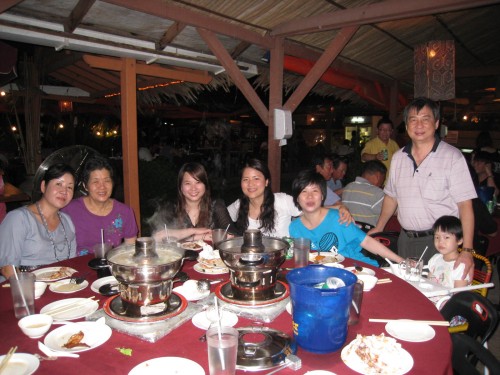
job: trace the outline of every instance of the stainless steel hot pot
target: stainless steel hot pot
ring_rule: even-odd
[[[120,296],[123,301],[137,305],[151,305],[167,301],[172,291],[172,280],[182,266],[185,255],[185,250],[171,244],[158,243],[151,237],[141,237],[136,240],[135,245],[121,245],[111,250],[105,255],[113,276],[120,282]]]
[[[222,260],[230,270],[231,287],[235,299],[246,300],[266,300],[274,296],[274,290],[277,280],[278,269],[285,259],[289,244],[285,241],[278,238],[263,237],[259,230],[247,230],[242,237],[238,237],[220,242],[218,245],[219,252]]]

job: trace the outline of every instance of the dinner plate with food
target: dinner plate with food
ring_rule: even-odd
[[[225,267],[209,267],[201,263],[196,263],[193,268],[196,272],[205,274],[218,275],[225,274],[229,273],[229,269]]]
[[[314,263],[316,264],[335,263],[339,263],[345,261],[345,257],[337,253],[329,252],[319,252],[312,251],[309,255],[309,260]]]
[[[74,353],[86,351],[93,349],[108,341],[112,334],[112,331],[110,327],[103,323],[97,322],[79,322],[77,323],[73,323],[62,326],[50,332],[44,339],[44,344],[51,349],[57,351],[61,351]]]
[[[412,357],[394,338],[386,336],[383,334],[366,336],[360,334],[350,343],[342,349],[341,356],[342,360],[348,367],[357,372],[363,374],[374,374],[379,373],[399,375],[403,375],[410,371],[413,366],[414,362]]]
[[[203,249],[204,241],[200,240],[196,241],[189,241],[181,243],[181,248],[188,250],[200,251]]]
[[[74,282],[73,283],[71,279],[65,279],[53,283],[49,286],[49,290],[50,290],[55,293],[70,294],[84,289],[89,285],[88,281],[85,280],[79,284],[78,284]]]
[[[49,282],[56,281],[72,276],[76,271],[75,269],[68,267],[49,267],[33,270],[32,273],[36,276],[36,281],[40,281]]]

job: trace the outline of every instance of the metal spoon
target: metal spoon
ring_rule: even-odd
[[[197,288],[198,292],[202,293],[208,290],[210,290],[211,286],[211,284],[217,283],[223,281],[223,279],[210,280],[208,279],[201,279],[197,281]]]

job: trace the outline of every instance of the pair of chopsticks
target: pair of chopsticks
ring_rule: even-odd
[[[3,359],[0,364],[0,373],[2,372],[7,365],[9,361],[16,351],[18,347],[16,345],[15,347],[11,347],[7,354]]]
[[[403,323],[407,323],[410,324],[414,322],[419,323],[430,325],[439,326],[448,326],[451,324],[447,321],[443,321],[423,320],[408,320]],[[370,322],[386,323],[391,322],[403,322],[401,319],[376,319],[370,318],[369,321]]]
[[[383,279],[378,279],[377,284],[381,284],[390,283],[393,281],[389,278],[381,278]]]
[[[58,314],[69,312],[69,311],[83,307],[86,303],[90,301],[99,302],[99,300],[93,300],[96,296],[92,296],[82,301],[77,302],[73,304],[68,304],[58,307],[55,308],[51,310],[44,312],[44,314],[51,315],[60,315]]]

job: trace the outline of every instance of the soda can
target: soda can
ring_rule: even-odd
[[[384,161],[388,160],[388,151],[387,149],[383,149],[382,151],[383,155],[383,159]]]
[[[289,247],[286,253],[286,259],[292,259],[293,257],[293,238],[289,237],[283,237],[283,240],[289,243]]]
[[[490,214],[493,214],[495,207],[495,202],[494,204],[493,200],[489,200],[487,203],[487,208]]]

